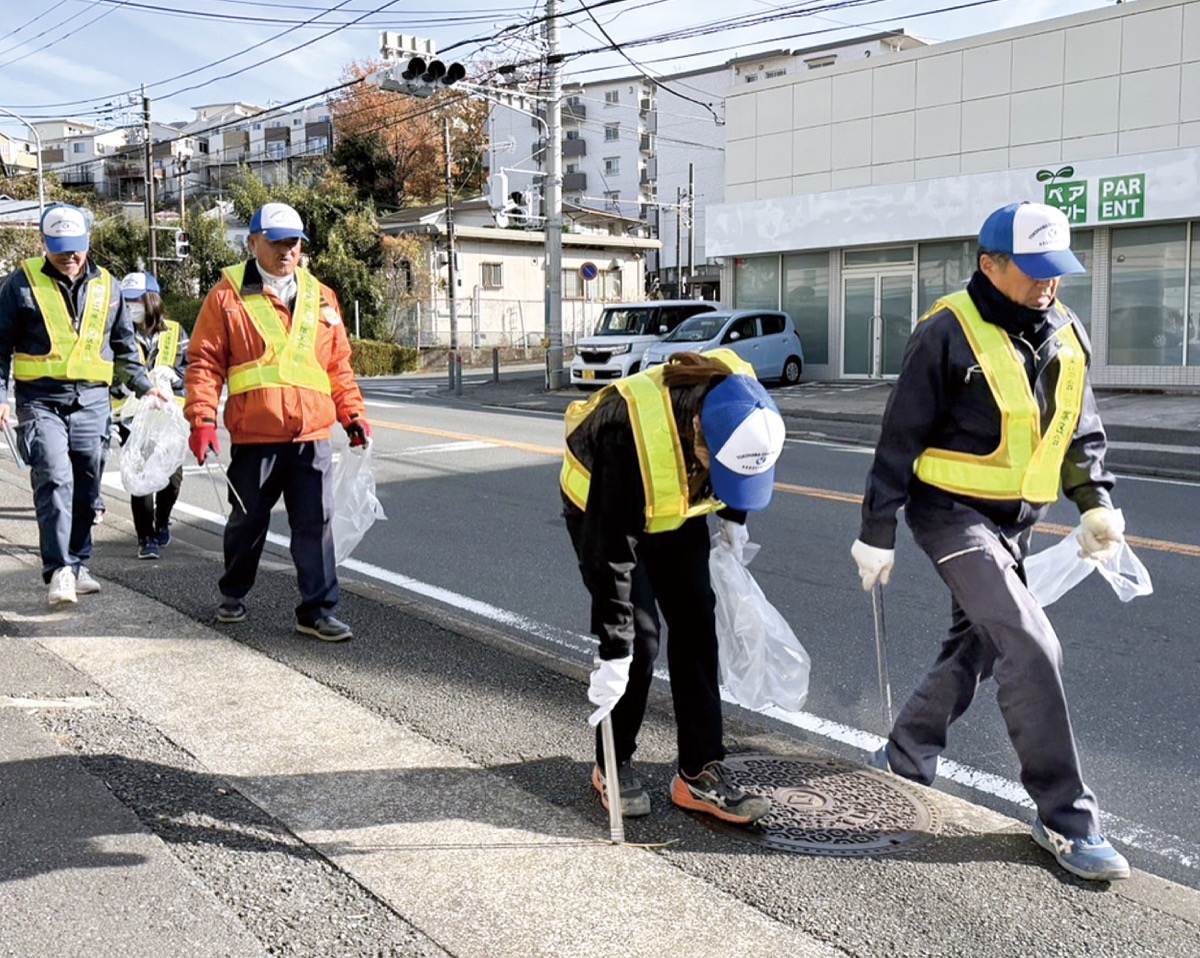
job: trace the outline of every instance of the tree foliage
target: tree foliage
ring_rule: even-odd
[[[427,99],[383,90],[368,82],[358,82],[381,66],[377,61],[354,62],[343,70],[342,81],[349,84],[331,97],[330,104],[337,144],[334,155],[335,163],[347,172],[362,198],[373,200],[378,208],[385,210],[436,202],[445,198],[445,167],[444,120],[451,121],[451,182],[456,195],[478,195],[485,178],[481,157],[486,137],[487,105],[450,88]]]
[[[385,306],[389,281],[377,217],[372,204],[363,201],[341,171],[335,167],[318,167],[305,179],[270,186],[245,169],[230,186],[229,192],[239,217],[248,221],[258,207],[267,202],[285,202],[299,212],[309,239],[304,246],[309,269],[337,293],[347,324],[354,329],[355,305],[357,301],[362,337],[389,338]]]

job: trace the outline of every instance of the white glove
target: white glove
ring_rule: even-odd
[[[1097,507],[1083,513],[1081,519],[1082,530],[1076,537],[1081,546],[1078,556],[1103,563],[1113,558],[1124,540],[1125,523],[1122,511],[1103,507]]]
[[[859,539],[852,544],[851,554],[857,564],[864,591],[870,592],[877,582],[882,585],[888,584],[895,559],[894,549],[882,549],[865,544]]]
[[[745,548],[749,541],[749,534],[746,525],[726,519],[719,518],[717,534],[720,542],[736,556],[739,561],[743,560]]]
[[[619,659],[597,660],[595,669],[591,674],[588,695],[589,701],[599,707],[588,717],[589,724],[595,728],[611,712],[624,693],[628,683],[632,661],[632,655]]]

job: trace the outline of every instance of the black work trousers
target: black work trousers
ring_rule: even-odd
[[[183,470],[181,465],[171,476],[166,486],[156,492],[142,496],[131,496],[130,503],[137,537],[140,543],[152,538],[166,529],[173,509],[178,499],[182,482]]]
[[[332,448],[328,439],[306,442],[232,445],[228,478],[232,488],[229,497],[231,512],[224,531],[225,572],[218,583],[223,596],[243,599],[252,588],[269,528],[272,507],[283,497],[290,527],[290,550],[296,569],[301,600],[296,609],[297,621],[308,625],[336,610],[340,597],[332,532]]]
[[[634,754],[648,699],[661,638],[660,610],[668,628],[667,665],[676,720],[679,768],[687,775],[696,775],[707,763],[724,758],[723,729],[718,671],[718,647],[715,626],[715,601],[709,574],[710,543],[706,517],[700,516],[669,532],[643,533],[637,542],[637,563],[632,572],[632,594],[634,629],[633,654],[629,684],[611,714],[618,762],[629,761]],[[567,514],[567,525],[577,552],[582,513]],[[603,748],[597,731],[596,746],[597,763],[603,767]],[[583,581],[590,587],[586,570]]]

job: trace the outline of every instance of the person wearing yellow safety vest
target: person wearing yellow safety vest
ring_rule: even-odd
[[[151,273],[133,272],[121,279],[121,292],[134,324],[136,340],[143,359],[151,371],[151,376],[162,388],[172,390],[176,404],[183,405],[185,374],[189,341],[187,333],[179,323],[166,319],[159,283]],[[171,514],[180,492],[183,472],[181,464],[161,490],[144,496],[131,496],[131,509],[138,541],[138,559],[157,560],[171,539]],[[120,440],[124,444],[130,428],[121,415],[133,393],[126,383],[114,383],[111,390],[113,411]]]
[[[902,507],[916,543],[930,558],[952,594],[952,625],[937,662],[904,706],[872,765],[925,785],[933,782],[950,726],[968,708],[980,683],[990,677],[997,683],[997,701],[1021,766],[1021,779],[1038,809],[1032,837],[1069,871],[1088,880],[1110,880],[1129,876],[1128,862],[1102,837],[1096,797],[1084,781],[1060,672],[1062,651],[1053,626],[1025,584],[1024,564],[1034,526],[1063,491],[1082,513],[1081,555],[1102,561],[1112,556],[1123,541],[1123,521],[1110,500],[1114,477],[1105,467],[1106,438],[1089,383],[1090,342],[1078,318],[1056,298],[1060,276],[1085,270],[1071,251],[1068,220],[1059,209],[1021,202],[994,211],[979,233],[978,267],[965,290],[942,298],[918,322],[907,345],[901,371],[887,403],[866,490],[859,537],[851,550],[865,589],[888,583],[893,565],[897,510]]]
[[[138,396],[150,393],[165,400],[153,387],[138,353],[131,321],[112,275],[89,258],[90,214],[75,206],[56,204],[45,209],[40,225],[46,256],[25,260],[0,286],[0,423],[6,427],[13,413],[6,400],[9,374],[13,374],[19,449],[30,466],[44,581],[49,584],[48,603],[53,606],[75,603],[78,595],[99,592],[100,586],[85,567],[93,549],[92,530],[110,433],[109,386],[116,372]]]
[[[591,630],[599,640],[599,660],[590,680],[589,700],[598,707],[589,719],[594,727],[612,712],[622,814],[633,817],[649,814],[651,800],[630,764],[644,715],[660,639],[659,608],[669,628],[668,665],[678,733],[678,773],[672,781],[671,798],[675,805],[737,824],[753,823],[770,809],[768,799],[739,790],[725,772],[714,597],[709,575],[708,513],[718,512],[718,533],[737,549],[746,542],[745,513],[764,509],[772,498],[774,467],[786,432],[777,408],[746,363],[727,349],[706,354],[676,353],[669,363],[612,383],[586,402],[573,403],[566,416],[567,448],[560,480],[566,523],[591,600]],[[592,783],[608,808],[602,746],[598,733]]]
[[[235,624],[248,618],[244,599],[253,586],[273,507],[282,495],[286,506],[301,599],[296,609],[295,631],[329,642],[352,639],[352,629],[334,616],[340,599],[332,532],[332,469],[331,426],[340,421],[353,446],[364,446],[371,440],[363,400],[351,366],[351,349],[335,293],[300,266],[302,241],[307,239],[299,212],[284,203],[267,203],[254,213],[250,225],[251,260],[228,268],[206,298],[192,333],[186,377],[185,415],[192,427],[190,448],[202,466],[210,452],[219,453],[216,419],[223,387],[228,389],[224,418],[232,444],[229,474],[231,512],[224,531],[225,571],[219,582],[221,595],[216,621]]]

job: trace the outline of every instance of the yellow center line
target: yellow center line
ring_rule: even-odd
[[[560,458],[564,454],[561,448],[425,427],[414,426],[381,421],[372,421],[372,427],[466,441],[476,441],[513,449]],[[858,505],[863,503],[862,495],[778,482],[773,487],[780,492],[816,499]],[[1184,556],[1200,558],[1200,546],[1137,536],[1126,536],[1126,541],[1134,547]],[[1033,528],[1036,532],[1064,537],[1072,532],[1072,527],[1051,523],[1040,523]]]

